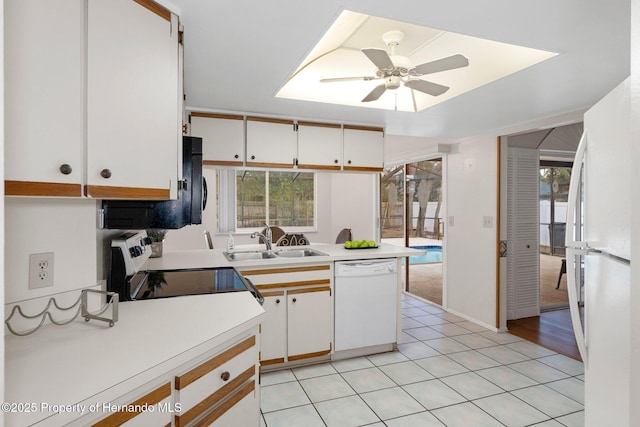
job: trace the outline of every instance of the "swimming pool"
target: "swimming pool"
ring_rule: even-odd
[[[418,256],[413,256],[409,257],[409,264],[434,263],[438,262],[442,262],[442,246],[428,245],[426,246],[411,246],[411,248],[426,250],[428,252],[424,255]]]

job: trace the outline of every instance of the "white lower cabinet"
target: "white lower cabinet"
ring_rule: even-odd
[[[332,294],[332,264],[289,267],[282,267],[254,270],[241,270],[242,274],[250,279],[265,298],[263,306],[267,316],[261,325],[261,346],[260,363],[262,367],[322,357],[330,355],[332,348],[333,311]]]
[[[98,427],[125,426],[165,426],[186,427],[197,426],[234,427],[238,426],[259,427],[260,418],[259,363],[260,337],[257,326],[221,345],[205,351],[200,355],[141,387],[137,388],[118,399],[109,402],[110,407],[100,406],[98,412],[76,420],[69,424],[73,426],[94,426]]]

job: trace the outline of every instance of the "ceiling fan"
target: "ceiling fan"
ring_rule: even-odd
[[[412,67],[409,58],[405,56],[395,55],[395,48],[404,39],[404,33],[400,31],[390,31],[383,34],[383,40],[391,48],[391,56],[384,49],[370,48],[360,49],[378,69],[375,76],[329,78],[319,80],[323,83],[351,81],[367,81],[384,79],[384,83],[377,86],[366,96],[362,100],[362,102],[370,102],[379,99],[385,91],[398,89],[403,82],[405,87],[434,96],[438,96],[446,92],[450,87],[420,79],[419,76],[435,73],[468,66],[469,62],[465,56],[458,54],[422,64]]]

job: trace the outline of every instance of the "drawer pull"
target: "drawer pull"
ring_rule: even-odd
[[[230,378],[230,373],[228,371],[224,371],[221,375],[221,379],[224,381],[228,381]]]
[[[280,302],[280,299],[276,299],[275,302],[277,304],[281,303]]]
[[[108,169],[103,169],[100,173],[101,176],[106,179],[110,178],[112,175],[111,171]]]
[[[239,157],[238,153],[237,155],[236,153],[234,156],[235,159],[238,159]]]
[[[72,172],[72,167],[68,164],[62,164],[59,169],[62,174],[67,175],[71,174]]]

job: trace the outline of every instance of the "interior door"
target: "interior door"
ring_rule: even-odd
[[[540,315],[539,297],[539,154],[537,149],[531,149],[508,147],[507,186],[508,199],[507,204],[507,236],[508,244],[507,267],[507,320],[536,316]]]

